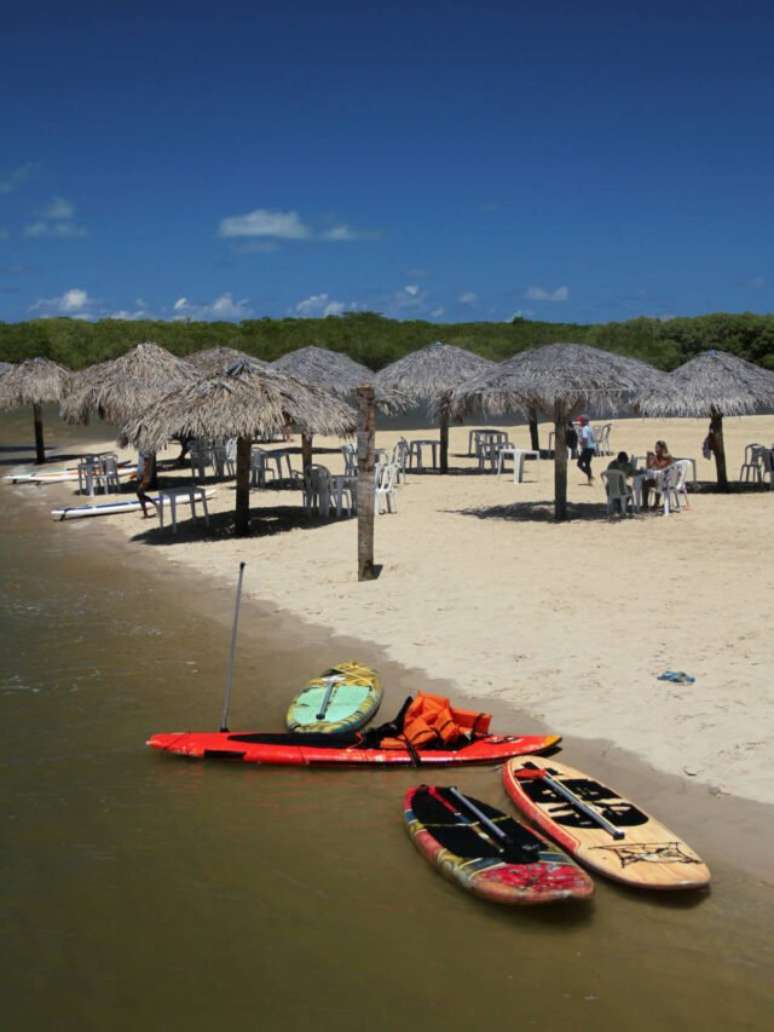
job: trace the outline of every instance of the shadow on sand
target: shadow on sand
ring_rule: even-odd
[[[187,514],[182,520],[178,517],[176,533],[167,515],[163,529],[158,524],[158,518],[154,516],[144,520],[138,516],[142,529],[132,537],[133,541],[151,545],[187,544],[198,540],[214,543],[236,539],[233,510],[211,514],[208,528],[205,523],[198,505],[196,519]],[[315,531],[348,520],[309,518],[302,507],[280,505],[252,510],[250,517],[250,535],[241,540],[264,537],[293,530]]]

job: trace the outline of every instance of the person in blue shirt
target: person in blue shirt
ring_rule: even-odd
[[[581,449],[577,464],[578,468],[586,475],[588,484],[592,483],[594,479],[591,469],[591,460],[596,451],[596,442],[593,430],[591,427],[587,416],[580,416],[578,421],[580,425],[580,430],[578,434],[580,449]]]

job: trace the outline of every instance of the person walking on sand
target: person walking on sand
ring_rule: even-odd
[[[150,503],[153,507],[153,515],[156,515],[156,502],[146,492],[151,482],[153,471],[153,454],[149,452],[139,452],[136,473],[136,491],[137,497],[141,504],[144,518],[148,519],[149,515],[146,504]]]
[[[580,425],[579,437],[580,453],[577,463],[578,468],[587,476],[587,481],[589,485],[593,482],[594,478],[591,471],[591,460],[596,451],[596,442],[593,430],[589,423],[588,416],[580,416],[578,421]]]

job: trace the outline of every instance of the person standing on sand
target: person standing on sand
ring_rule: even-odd
[[[153,454],[149,452],[140,452],[138,455],[138,461],[136,471],[136,493],[142,507],[143,514],[143,518],[148,518],[147,503],[150,503],[153,507],[153,515],[156,515],[156,502],[146,492],[151,482],[153,471]]]
[[[589,485],[593,482],[594,478],[591,471],[591,460],[596,451],[596,442],[593,430],[591,427],[587,416],[580,416],[578,421],[580,425],[579,438],[579,442],[581,450],[577,463],[578,468],[587,476],[587,481]]]

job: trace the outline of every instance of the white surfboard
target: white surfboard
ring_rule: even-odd
[[[142,507],[140,499],[129,499],[127,500],[58,508],[51,510],[52,518],[59,521],[89,517],[122,514],[140,511]],[[190,497],[180,496],[177,500],[177,505],[185,505],[190,504]],[[207,500],[215,496],[215,489],[209,489],[204,493]],[[159,496],[149,495],[147,497],[157,505],[159,504]],[[164,498],[162,504],[168,504],[168,499]]]

